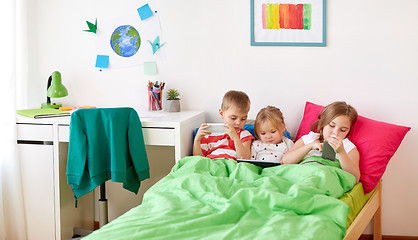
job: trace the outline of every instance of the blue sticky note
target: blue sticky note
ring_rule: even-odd
[[[137,9],[138,12],[140,16],[141,20],[144,20],[152,16],[153,14],[148,4],[146,4],[141,7]]]
[[[157,74],[157,66],[156,62],[144,62],[144,74],[149,75],[153,75]]]
[[[107,55],[97,55],[96,62],[96,63],[95,67],[102,68],[108,68],[109,62],[109,56]]]

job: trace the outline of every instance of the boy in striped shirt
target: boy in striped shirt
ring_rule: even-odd
[[[207,157],[212,159],[217,158],[247,159],[250,159],[251,151],[251,144],[254,138],[249,131],[242,129],[245,125],[250,107],[250,100],[247,94],[241,91],[237,91],[231,90],[226,93],[223,98],[221,107],[219,110],[219,114],[227,128],[224,133],[213,133],[205,129],[209,127],[209,125],[205,123],[201,125],[195,137],[193,147],[193,155],[198,155]]]

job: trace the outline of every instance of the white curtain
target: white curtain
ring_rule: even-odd
[[[26,229],[20,172],[20,166],[17,155],[16,132],[16,81],[16,65],[17,53],[16,35],[18,31],[16,22],[17,16],[16,0],[2,0],[0,11],[0,21],[1,31],[0,44],[1,48],[0,61],[0,101],[1,105],[0,128],[0,240],[6,239],[15,240],[26,239]]]

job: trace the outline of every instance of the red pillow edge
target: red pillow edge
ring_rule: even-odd
[[[295,140],[296,141],[301,137],[309,133],[311,125],[318,119],[318,116],[320,112],[324,107],[313,103],[311,102],[306,102],[304,110],[304,114],[300,124],[299,127]],[[305,124],[302,126],[303,122]],[[308,121],[307,122],[307,123],[304,122]],[[313,118],[312,120],[310,119]]]

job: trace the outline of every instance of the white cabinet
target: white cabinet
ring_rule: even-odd
[[[68,239],[72,237],[74,227],[93,229],[94,221],[94,212],[93,194],[88,194],[78,201],[78,208],[75,208],[75,202],[71,188],[66,182],[66,168],[68,143],[59,143],[58,131],[54,130],[59,128],[59,124],[55,123],[40,124],[26,123],[19,123],[17,126],[18,154],[21,165],[22,184],[23,192],[25,217],[27,225],[27,231],[28,239],[39,240],[37,239],[51,240]]]
[[[53,145],[25,144],[18,144],[18,150],[21,161],[21,171],[23,186],[23,192],[25,215],[27,226],[28,240],[49,239],[55,239],[54,195],[53,174],[52,164],[53,158]]]

